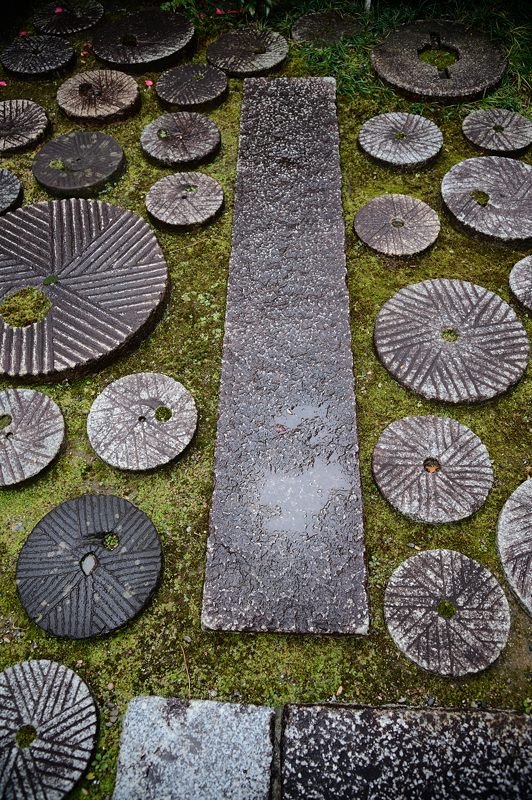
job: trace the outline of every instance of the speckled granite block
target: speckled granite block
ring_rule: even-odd
[[[335,81],[331,78],[246,80],[244,89],[225,332],[212,509],[202,621],[210,629],[324,633],[367,633],[369,621],[365,566],[353,372],[345,259],[338,128],[335,103]]]

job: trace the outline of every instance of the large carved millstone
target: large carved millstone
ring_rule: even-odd
[[[424,281],[403,288],[384,304],[376,319],[374,341],[378,357],[389,372],[403,386],[428,399],[454,403],[473,403],[490,399],[505,392],[520,380],[527,367],[529,352],[528,336],[512,308],[497,295],[484,288],[465,281],[450,279],[437,279]]]
[[[361,27],[355,19],[344,16],[334,11],[325,11],[303,15],[293,25],[291,33],[292,39],[298,42],[307,42],[317,48],[327,47],[355,34]]]
[[[509,281],[510,289],[513,295],[523,306],[527,311],[532,312],[532,256],[527,256],[515,264],[510,272]]]
[[[72,119],[83,121],[87,120],[106,122],[126,117],[140,106],[140,95],[136,79],[122,72],[115,70],[93,70],[74,75],[61,85],[57,93],[57,103],[65,115]]]
[[[276,69],[284,62],[288,55],[288,43],[282,35],[273,31],[253,29],[249,28],[230,31],[224,34],[207,48],[207,59],[209,63],[225,72],[230,76],[239,77],[246,77],[264,75]]]
[[[469,141],[480,149],[493,154],[510,155],[518,155],[524,152],[532,143],[532,121],[520,114],[501,108],[492,109],[476,109],[469,113],[465,118],[462,124],[462,130],[465,136]]]
[[[6,71],[28,77],[39,77],[58,70],[63,70],[74,61],[75,54],[73,49],[69,43],[56,36],[43,35],[20,37],[4,49],[0,57],[1,62]]]
[[[30,660],[7,668],[0,676],[0,796],[6,800],[62,800],[80,780],[91,758],[96,742],[98,727],[97,708],[88,688],[76,673],[64,666],[50,660]]]
[[[389,257],[411,257],[421,254],[434,244],[440,232],[440,224],[438,215],[430,206],[416,198],[400,194],[386,194],[373,199],[360,209],[354,220],[354,230],[358,237],[372,250]]]
[[[140,143],[143,150],[149,158],[160,164],[167,166],[185,166],[192,167],[212,159],[220,149],[221,143],[220,131],[214,122],[204,115],[194,112],[179,112],[161,116],[145,127],[141,135]]]
[[[22,184],[15,174],[7,169],[0,169],[0,215],[12,210],[18,205],[22,195]]]
[[[364,153],[380,165],[406,171],[427,166],[433,162],[440,153],[443,143],[443,136],[439,128],[431,121],[420,115],[398,112],[390,112],[373,117],[364,124],[359,132],[358,143]]]
[[[44,34],[67,36],[92,27],[98,23],[103,16],[104,12],[103,6],[95,0],[63,0],[56,2],[48,3],[38,9],[33,18],[33,24],[38,31]]]
[[[389,632],[400,651],[415,663],[428,671],[447,676],[458,677],[478,672],[485,669],[496,660],[506,645],[510,628],[510,610],[503,590],[493,575],[481,564],[455,551],[447,550],[429,550],[418,554],[402,563],[391,576],[386,588],[384,602],[384,613]]]
[[[185,230],[197,227],[215,219],[222,210],[224,202],[224,195],[222,187],[211,177],[198,172],[179,173],[161,178],[150,190],[146,199],[146,208],[153,219],[165,225]]]
[[[151,321],[166,292],[168,277],[166,261],[154,235],[147,223],[132,212],[94,200],[69,199],[31,205],[9,213],[0,219],[0,303],[28,286],[43,293],[51,305],[45,318],[19,328],[9,325],[0,315],[0,374],[15,376],[40,376],[58,374],[90,365],[129,342]]]
[[[490,240],[512,245],[527,245],[532,243],[532,166],[515,159],[495,156],[486,156],[468,159],[452,167],[443,178],[441,186],[441,193],[444,205],[451,217],[467,232]]]
[[[64,502],[45,515],[32,531],[22,548],[17,561],[16,582],[21,603],[34,623],[55,636],[79,639],[107,634],[130,621],[146,607],[156,590],[162,568],[162,551],[158,533],[148,516],[128,501],[112,495],[85,495],[77,499]]]
[[[391,86],[409,97],[444,102],[452,102],[477,99],[498,85],[504,73],[506,65],[504,55],[488,38],[474,30],[468,29],[459,24],[445,21],[420,21],[400,27],[389,35],[371,54],[372,65],[378,75]],[[442,64],[438,66],[438,57],[433,60],[437,63],[427,63],[424,58],[430,59],[430,51],[438,51],[443,56]]]
[[[156,94],[165,106],[176,109],[197,111],[211,109],[219,105],[228,96],[228,79],[224,72],[211,65],[199,63],[182,64],[169,70],[162,74],[156,84]]]
[[[18,99],[16,100],[0,101],[0,154],[6,154],[19,151],[34,146],[43,136],[48,126],[49,122],[46,112],[42,107],[33,101]]]
[[[528,479],[517,488],[506,502],[499,517],[497,529],[497,538],[498,550],[508,583],[516,595],[530,614],[532,614],[532,479]]]

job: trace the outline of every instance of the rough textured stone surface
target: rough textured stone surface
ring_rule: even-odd
[[[272,746],[273,708],[195,700],[191,701],[168,699],[157,697],[136,697],[129,703],[124,720],[120,744],[118,771],[113,800],[222,800],[269,800],[273,750]]]
[[[194,112],[180,112],[161,116],[145,127],[140,140],[142,148],[146,154],[160,164],[173,167],[178,166],[186,166],[191,167],[205,162],[212,159],[219,150],[221,143],[220,131],[215,123],[204,115]]]
[[[527,256],[515,264],[510,272],[509,281],[510,290],[516,299],[530,312],[532,312],[532,256]]]
[[[47,375],[92,364],[133,339],[152,318],[166,293],[168,278],[166,262],[151,228],[134,213],[98,201],[70,199],[37,204],[19,209],[0,219],[0,302],[27,285],[37,287],[50,299],[52,307],[44,320],[22,328],[10,327],[0,317],[0,373],[14,376]]]
[[[95,746],[97,734],[97,713],[94,701],[87,686],[76,673],[58,663],[46,660],[33,660],[17,664],[0,673],[0,796],[6,800],[62,800],[80,779],[88,764]],[[20,747],[16,739],[17,733],[26,726],[32,726],[38,735],[27,747]]]
[[[138,108],[140,104],[140,96],[136,79],[122,72],[115,70],[92,70],[85,72],[79,73],[70,78],[61,85],[57,93],[57,102],[62,111],[70,118],[83,121],[87,120],[107,122],[127,116]]]
[[[147,210],[154,219],[166,225],[183,229],[189,229],[213,220],[221,212],[224,202],[224,195],[223,190],[219,183],[209,176],[196,172],[179,173],[161,178],[150,190],[146,199]]]
[[[106,634],[125,624],[146,607],[156,588],[162,567],[162,551],[157,531],[148,516],[126,500],[110,495],[85,495],[77,499],[66,501],[44,516],[31,532],[18,557],[16,572],[16,582],[21,602],[31,619],[44,630],[57,636],[77,639]],[[108,535],[116,536],[117,542],[107,539]]]
[[[520,114],[501,108],[493,108],[491,109],[475,109],[466,116],[462,124],[462,129],[465,136],[469,141],[484,151],[497,154],[518,154],[524,152],[532,143],[532,121]]]
[[[20,202],[22,195],[22,184],[16,175],[7,169],[0,169],[0,215],[14,209]]]
[[[22,150],[34,146],[43,136],[48,126],[49,122],[46,112],[42,107],[33,101],[19,99],[15,100],[0,101],[0,152],[5,154]]]
[[[54,71],[63,69],[70,65],[75,59],[75,52],[69,43],[56,36],[40,35],[42,36],[33,36],[19,37],[10,45],[2,51],[0,60],[6,71],[29,77],[39,77]]]
[[[211,65],[199,63],[182,64],[162,74],[156,84],[156,93],[160,100],[169,107],[187,110],[205,110],[213,108],[218,105],[228,96],[228,79],[224,72]]]
[[[277,68],[284,62],[288,55],[288,44],[285,38],[278,33],[269,30],[249,28],[234,30],[225,33],[215,42],[207,47],[207,60],[214,66],[235,77],[245,77],[263,75]]]
[[[384,304],[376,319],[374,341],[378,356],[385,367],[400,384],[429,399],[455,403],[468,403],[486,400],[503,393],[520,380],[527,367],[529,351],[528,337],[512,308],[497,295],[484,288],[465,281],[453,279],[437,279],[424,281],[403,288]]]
[[[369,119],[362,127],[359,133],[358,142],[362,151],[372,159],[381,165],[403,170],[417,169],[433,162],[440,152],[443,144],[443,136],[439,128],[431,121],[420,115],[398,112],[389,112]]]
[[[437,213],[424,202],[416,198],[399,194],[387,194],[375,198],[362,207],[355,217],[354,228],[357,235],[367,246],[379,253],[392,257],[408,257],[420,254],[434,244],[440,232],[440,223]]]
[[[207,628],[325,633],[367,633],[369,618],[365,579],[363,531],[344,241],[334,80],[327,78],[246,80],[242,114],[215,463],[215,489],[212,503],[202,621]]]
[[[532,614],[532,479],[527,479],[512,494],[505,504],[499,518],[497,530],[497,540],[500,557],[508,582],[513,590],[530,614]]]
[[[285,712],[282,771],[284,800],[403,800],[528,800],[532,779],[532,717],[503,712],[430,710],[424,709],[312,706],[289,706]]]
[[[307,42],[318,48],[326,47],[336,43],[346,37],[352,36],[361,27],[356,20],[342,15],[334,11],[324,11],[304,15],[298,19],[292,28],[291,35],[294,40],[300,42]]]
[[[67,36],[92,27],[98,23],[103,16],[104,12],[103,6],[95,0],[61,0],[60,3],[56,1],[48,3],[39,8],[33,18],[33,23],[36,29],[43,34],[60,35]]]

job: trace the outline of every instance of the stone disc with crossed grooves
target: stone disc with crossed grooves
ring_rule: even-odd
[[[133,112],[140,104],[140,95],[136,79],[122,72],[115,70],[93,70],[74,75],[61,85],[57,93],[57,102],[62,111],[70,118],[79,120],[106,121],[122,118]]]
[[[532,143],[532,121],[520,114],[501,108],[492,109],[475,109],[466,116],[462,124],[462,130],[466,138],[479,148],[489,153],[506,155],[523,153]]]
[[[13,209],[19,204],[22,194],[22,186],[20,181],[14,173],[6,169],[0,169],[0,215],[1,215]]]
[[[354,229],[358,237],[370,248],[389,257],[409,257],[420,254],[434,244],[440,232],[440,223],[437,213],[424,202],[416,198],[399,194],[386,194],[373,199],[360,209],[354,220]]]
[[[527,256],[515,264],[510,272],[509,281],[510,290],[514,296],[523,306],[527,311],[532,312],[532,256]]]
[[[98,722],[96,705],[87,686],[76,673],[64,666],[50,660],[30,660],[7,668],[0,676],[0,797],[9,800],[62,800],[73,788],[82,776],[91,758],[97,738]]]
[[[156,93],[160,100],[167,106],[181,109],[196,110],[204,110],[218,106],[228,95],[228,79],[224,72],[211,65],[199,63],[190,63],[175,67],[163,73],[156,84]]]
[[[230,31],[224,34],[215,42],[207,47],[207,61],[233,77],[247,77],[263,75],[279,67],[284,61],[288,54],[288,44],[286,40],[281,34],[268,30],[258,30],[249,28]]]
[[[77,639],[107,634],[131,620],[145,608],[156,589],[162,568],[162,552],[158,533],[148,516],[126,500],[110,495],[85,495],[77,499],[66,501],[44,516],[32,531],[19,555],[16,571],[16,582],[22,604],[31,619],[44,630],[57,636]]]
[[[49,122],[46,112],[42,107],[33,101],[17,99],[0,102],[0,153],[9,153],[19,151],[34,145],[42,138],[48,126]]]
[[[500,558],[509,584],[516,595],[531,615],[532,613],[532,478],[523,482],[512,494],[505,504],[499,517],[497,529],[497,541]]]
[[[190,229],[213,220],[222,210],[224,202],[224,195],[222,187],[210,176],[197,172],[179,173],[161,178],[150,190],[146,199],[147,210],[154,219],[166,225],[182,229]]]
[[[376,162],[382,165],[403,170],[413,169],[425,166],[433,162],[440,152],[443,144],[443,136],[439,128],[430,120],[419,115],[400,112],[389,112],[369,119],[362,127],[359,133],[358,142],[363,152]]]
[[[195,112],[179,112],[161,116],[145,127],[141,135],[141,146],[145,153],[156,162],[168,166],[194,166],[209,160],[214,157],[220,148],[221,142],[220,132],[216,124],[206,116]]]
[[[355,19],[343,16],[333,10],[306,14],[297,20],[292,28],[291,35],[294,40],[300,42],[307,42],[318,48],[326,47],[336,43],[346,37],[352,36],[361,27]]]
[[[34,26],[39,31],[46,34],[67,36],[92,27],[98,23],[103,16],[104,10],[103,6],[95,0],[60,0],[60,2],[50,2],[38,9],[33,19]]]
[[[69,43],[56,36],[41,35],[43,36],[32,36],[20,37],[13,43],[3,50],[0,60],[6,71],[30,77],[43,75],[66,68],[75,58],[74,50]]]

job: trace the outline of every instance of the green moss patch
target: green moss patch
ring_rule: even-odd
[[[26,287],[15,292],[7,297],[0,306],[0,315],[6,324],[12,327],[24,327],[41,321],[45,318],[52,306],[47,296],[41,291],[34,287]]]

